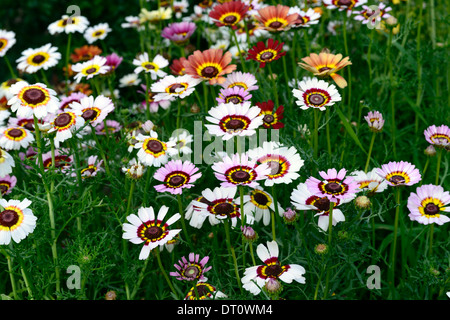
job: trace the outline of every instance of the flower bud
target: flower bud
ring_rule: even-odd
[[[433,145],[429,145],[424,151],[425,155],[429,156],[431,157],[436,155],[436,150],[434,146]]]
[[[314,249],[315,253],[321,255],[328,253],[328,246],[325,244],[317,244]]]
[[[283,214],[283,218],[285,222],[285,223],[290,224],[294,223],[297,220],[298,216],[296,211],[290,208],[288,208]]]
[[[248,226],[244,226],[242,227],[241,228],[242,234],[245,240],[250,241],[248,242],[252,242],[254,241],[258,238],[258,234],[256,232],[252,227]]]
[[[366,196],[362,195],[363,196],[358,196],[355,200],[355,204],[357,208],[366,209],[370,207],[371,205],[370,199]]]
[[[279,294],[282,290],[282,286],[280,282],[276,279],[272,278],[268,278],[270,279],[265,283],[264,288],[267,293],[273,295]]]

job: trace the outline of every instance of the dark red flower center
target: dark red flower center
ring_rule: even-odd
[[[231,175],[232,180],[238,182],[245,182],[249,180],[251,176],[250,175],[247,171],[240,169],[241,170],[234,171]]]
[[[425,206],[424,211],[426,215],[430,215],[432,216],[438,214],[440,212],[440,208],[435,204],[433,203],[429,203]]]
[[[322,94],[311,94],[309,97],[309,102],[314,105],[319,105],[323,104],[325,100],[324,96],[320,95]]]
[[[234,207],[231,203],[227,202],[217,204],[214,208],[214,212],[218,215],[228,215],[234,212]]]
[[[10,130],[9,129],[8,133],[11,137],[16,138],[18,138],[22,136],[23,134],[22,130],[15,128],[14,128]]]
[[[201,75],[206,78],[212,78],[216,76],[219,72],[217,68],[212,66],[207,66],[201,71]]]
[[[223,20],[223,22],[226,24],[233,24],[237,21],[237,17],[236,17],[233,15],[230,15],[226,16]]]
[[[271,114],[267,114],[263,117],[263,121],[267,123],[271,123],[274,122],[275,119],[273,115]]]
[[[33,63],[38,64],[39,64],[46,60],[45,56],[39,54],[35,56],[34,56],[32,60]]]
[[[46,98],[46,96],[43,91],[35,88],[30,88],[32,89],[27,89],[23,94],[23,98],[28,104],[32,104],[35,105],[44,102]]]
[[[161,142],[157,140],[151,140],[147,143],[147,147],[151,152],[156,153],[160,153],[164,148]]]
[[[269,24],[269,27],[276,29],[280,28],[283,24],[281,22],[277,21],[273,21],[273,22]]]
[[[83,112],[82,116],[86,121],[95,119],[97,117],[98,113],[96,110],[92,109],[88,109]]]
[[[265,52],[261,54],[261,57],[260,55],[261,60],[265,60],[264,61],[272,59],[274,56],[274,54],[272,52],[268,51]]]
[[[85,71],[87,74],[91,74],[96,72],[98,70],[94,67],[90,68]]]
[[[144,232],[145,237],[148,239],[158,239],[163,233],[163,229],[157,226],[150,226],[152,227],[148,227]]]
[[[4,226],[5,227],[11,227],[15,225],[19,219],[19,217],[16,211],[10,210],[4,210],[4,211],[0,213],[0,225]]]
[[[339,183],[334,182],[330,182],[325,185],[325,190],[328,192],[333,194],[342,192],[343,188],[342,187]]]
[[[253,196],[254,200],[260,205],[264,206],[268,204],[270,200],[269,199],[266,195],[260,192],[256,192]]]
[[[277,278],[283,271],[282,267],[278,264],[275,264],[268,266],[265,268],[265,272],[267,276],[268,277]]]
[[[72,117],[70,114],[66,113],[60,113],[62,114],[58,115],[54,122],[55,126],[62,127],[66,126],[67,125],[72,121]]]
[[[177,187],[185,183],[186,179],[186,178],[180,175],[177,175],[170,178],[168,183],[172,186]]]
[[[400,175],[396,175],[392,176],[389,180],[390,182],[394,184],[398,184],[405,183],[406,181],[404,177]]]
[[[171,85],[169,89],[169,92],[172,93],[176,93],[177,91],[177,89],[184,88],[184,86],[182,84],[176,83],[172,85]]]
[[[245,123],[241,120],[237,119],[232,119],[226,124],[226,128],[231,130],[235,130],[242,129],[245,127]]]
[[[323,198],[318,199],[315,201],[314,202],[314,206],[318,208],[319,211],[328,211],[330,208],[330,202],[328,198],[327,197],[323,197]]]

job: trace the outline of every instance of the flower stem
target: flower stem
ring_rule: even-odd
[[[432,254],[433,242],[434,225],[434,223],[433,222],[430,226],[429,231],[429,247],[428,255],[430,258]]]
[[[335,203],[331,201],[330,200],[329,216],[328,234],[328,244],[331,249],[332,235],[332,228],[333,224],[332,222],[333,214],[333,210]]]
[[[231,245],[230,234],[230,227],[228,219],[224,219],[224,224],[226,236],[226,242],[228,250],[233,260],[234,270],[235,268],[235,273],[238,285],[241,292],[242,294],[242,287],[238,269],[237,261],[234,249]]]
[[[66,95],[67,95],[69,91],[69,58],[70,54],[71,42],[72,33],[69,33],[68,35],[66,51],[65,64],[66,70],[65,75],[66,85],[65,83]]]
[[[274,76],[274,73],[272,71],[271,63],[267,63],[268,67],[270,75],[269,75],[272,82],[272,88],[273,94],[275,98],[276,105],[278,108],[279,104],[279,101],[277,88],[276,83]]]
[[[272,235],[273,241],[276,241],[276,237],[275,222],[276,217],[279,216],[278,204],[277,195],[274,184],[272,187],[272,194],[275,211],[275,215],[273,210],[271,213],[272,227]]]
[[[393,242],[391,250],[391,260],[390,273],[391,295],[393,294],[393,288],[395,287],[394,280],[395,269],[396,253],[397,238],[400,209],[400,201],[401,191],[399,187],[395,188],[396,194],[396,205],[397,203],[395,214],[394,227]]]
[[[246,72],[245,61],[241,53],[241,52],[238,40],[236,35],[236,31],[232,29],[231,28],[231,32],[234,40],[235,41],[238,52],[238,53],[241,63],[242,68],[244,72]]]
[[[316,109],[314,109],[314,133],[313,137],[314,141],[313,143],[314,153],[314,159],[317,159],[318,157],[318,119],[318,110]]]
[[[441,162],[442,154],[443,149],[441,147],[438,152],[437,160],[436,175],[435,181],[435,185],[439,185],[439,176],[440,166]]]
[[[187,230],[185,216],[185,212],[183,208],[181,196],[180,194],[177,194],[177,198],[179,210],[179,212],[181,216],[181,222],[183,231],[186,239],[192,251],[194,250],[190,235],[189,234]]]
[[[150,259],[148,257],[145,261],[144,265],[139,275],[138,280],[134,287],[130,297],[131,301],[134,298],[137,293],[138,290],[144,278],[145,271],[147,267],[148,263]],[[157,248],[156,248],[157,250],[159,249]]]
[[[159,267],[171,290],[177,300],[178,300],[178,296],[176,291],[165,270],[162,264],[160,254],[159,247],[157,247],[155,249],[156,251],[156,255]]]
[[[109,178],[111,175],[109,165],[106,158],[105,153],[99,141],[96,132],[95,134],[95,129],[93,128],[91,124],[89,124],[91,128],[91,132],[96,143],[96,147],[98,147],[101,156],[104,164],[105,166],[105,170]],[[107,129],[106,130],[107,132]]]
[[[12,78],[15,79],[16,77],[16,75],[13,68],[12,67],[12,66],[7,56],[5,54],[4,58],[8,68],[10,72]]]
[[[367,173],[369,164],[370,163],[371,155],[375,139],[376,133],[377,132],[373,132],[372,137],[369,148],[368,155],[365,167],[364,172]]]
[[[8,271],[13,292],[13,296],[15,300],[18,300],[17,290],[16,283],[12,267],[13,266],[13,262],[11,257],[2,247],[2,252],[5,256],[7,260],[8,267]]]

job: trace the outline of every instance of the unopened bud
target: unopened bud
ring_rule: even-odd
[[[105,295],[105,300],[116,300],[117,296],[116,292],[114,291],[108,291]]]
[[[436,150],[434,146],[433,145],[429,145],[424,151],[425,155],[429,156],[431,157],[436,155]]]
[[[273,278],[269,278],[269,280],[265,283],[264,288],[266,292],[272,295],[274,295],[280,293],[282,289],[282,285],[281,284],[278,280]]]
[[[325,254],[328,252],[328,246],[325,244],[317,244],[314,249],[315,253],[316,253],[320,255]]]
[[[256,240],[258,238],[258,234],[256,232],[252,227],[248,226],[244,226],[242,227],[241,228],[242,234],[245,240],[252,242]]]
[[[370,199],[366,196],[362,195],[364,196],[358,196],[355,200],[355,204],[357,208],[365,209],[369,208],[371,204]]]
[[[283,214],[283,216],[285,223],[290,224],[294,223],[297,220],[298,216],[296,211],[290,208],[288,208]]]

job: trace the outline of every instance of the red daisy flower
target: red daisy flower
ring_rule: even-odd
[[[284,108],[282,105],[278,106],[278,107],[274,113],[274,101],[270,100],[266,102],[257,102],[256,105],[257,106],[261,109],[261,111],[259,115],[264,115],[263,120],[263,126],[267,129],[271,128],[276,129],[280,129],[284,127],[284,123],[280,122],[281,119],[283,119]]]
[[[256,46],[252,47],[248,52],[247,60],[251,59],[260,62],[260,68],[264,68],[266,63],[271,62],[278,59],[286,54],[286,51],[281,51],[284,43],[280,43],[280,42],[271,38],[268,39],[268,43],[267,48],[262,41],[258,42]]]
[[[244,3],[240,1],[232,1],[228,2],[214,6],[209,15],[214,21],[218,27],[224,26],[228,26],[236,29],[236,25],[244,18],[250,7]]]
[[[184,61],[186,61],[186,58],[182,57],[179,59],[175,59],[173,60],[171,65],[169,66],[172,73],[173,74],[177,76],[181,76],[185,74],[185,69],[183,65]]]
[[[267,6],[260,9],[255,17],[266,30],[271,31],[283,31],[287,30],[292,27],[294,23],[298,22],[299,16],[297,13],[289,14],[290,7],[279,4],[276,6]]]

